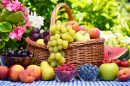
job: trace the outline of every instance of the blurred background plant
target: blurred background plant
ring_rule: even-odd
[[[85,26],[88,29],[94,27],[96,27],[100,29],[101,30],[111,30],[113,33],[118,32],[119,32],[125,36],[125,35],[130,36],[130,2],[129,4],[128,0],[19,0],[21,1],[23,5],[27,6],[30,10],[30,11],[34,11],[39,15],[44,17],[45,19],[45,23],[44,27],[41,28],[46,29],[50,28],[49,27],[51,17],[52,13],[53,10],[55,6],[59,3],[65,3],[70,7],[75,21],[76,21],[81,25]],[[55,19],[60,20],[64,23],[68,22],[68,18],[67,13],[66,13],[64,8],[61,8],[58,12],[57,18]]]
[[[6,52],[8,49],[17,50],[18,48],[20,49],[21,47],[25,48],[26,46],[25,38],[29,35],[30,30],[35,27],[35,28],[39,28],[39,29],[44,25],[44,21],[43,23],[44,18],[40,16],[37,16],[35,12],[34,13],[30,12],[29,8],[25,8],[27,7],[23,5],[17,0],[0,0],[0,53],[4,51]],[[30,13],[31,15],[28,14]]]
[[[28,21],[29,9],[23,6],[23,4],[22,6],[20,2],[11,0],[10,1],[8,0],[0,0],[0,53],[4,51],[7,51],[10,47],[10,49],[15,50],[19,47],[23,45],[25,45],[24,40],[23,38],[26,37],[22,35],[25,34],[26,34],[26,29],[30,28],[31,27]]]

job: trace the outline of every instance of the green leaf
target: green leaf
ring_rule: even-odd
[[[11,50],[17,50],[17,49],[19,45],[15,42],[10,39],[9,40],[9,41],[4,42],[6,43],[5,48],[6,49],[11,48]]]
[[[7,17],[6,16],[6,20],[14,23],[17,23],[23,20],[24,20],[24,13],[22,11],[18,11],[14,13],[13,13]]]
[[[12,28],[11,24],[7,22],[4,22],[0,23],[0,32],[10,32],[10,31]]]
[[[0,49],[4,47],[5,46],[5,42],[4,41],[0,41]]]
[[[7,33],[2,35],[2,39],[5,41],[8,41],[9,39],[9,34]]]
[[[5,16],[5,18],[12,14],[12,13],[16,13],[14,11],[10,11],[6,10],[3,15],[4,18]]]

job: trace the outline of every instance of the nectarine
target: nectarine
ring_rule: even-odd
[[[75,21],[70,21],[65,25],[68,26],[68,25],[72,26],[72,29],[75,30],[76,33],[79,29],[79,24]]]
[[[92,28],[87,31],[89,34],[91,39],[100,38],[100,32],[98,28]]]
[[[9,77],[12,81],[16,82],[19,81],[19,77],[20,73],[24,71],[25,70],[23,66],[19,65],[14,65],[10,67],[9,72]]]
[[[35,81],[36,81],[40,80],[42,73],[42,71],[40,67],[36,65],[29,65],[26,69],[26,70],[30,70],[34,72],[36,76]]]
[[[82,26],[79,26],[79,30],[77,31],[86,31],[86,28]]]
[[[34,81],[36,76],[34,72],[30,70],[24,70],[24,71],[20,73],[19,77],[22,82],[26,83],[30,83]]]
[[[123,69],[122,69],[118,72],[117,77],[118,80],[121,81],[128,81],[130,78],[130,68],[125,68]]]

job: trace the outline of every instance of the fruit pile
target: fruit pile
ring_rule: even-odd
[[[47,61],[42,61],[40,65],[41,66],[33,65],[35,64],[31,65],[30,65],[25,68],[21,65],[16,64],[11,66],[9,69],[7,66],[0,66],[0,80],[7,80],[9,78],[12,82],[16,82],[21,81],[25,83],[30,83],[34,81],[43,80],[53,80],[55,78],[55,74],[52,67],[49,65]]]
[[[95,81],[98,76],[100,69],[96,66],[91,65],[93,64],[88,65],[90,64],[86,64],[83,66],[80,65],[77,69],[78,74],[80,79],[84,81]]]
[[[58,68],[54,68],[55,76],[56,74],[56,79],[59,81],[72,81],[74,78],[76,74],[76,68],[74,68],[74,66],[69,63],[65,64],[61,64],[63,65],[56,67]]]
[[[119,60],[104,60],[103,59],[102,64],[107,63],[115,63],[120,67],[129,67],[129,61],[122,61],[118,59]]]
[[[59,66],[62,64],[64,64],[66,61],[65,57],[64,59],[65,54],[63,50],[61,49],[67,49],[68,45],[69,42],[73,42],[76,37],[75,33],[75,29],[74,31],[70,25],[69,25],[65,27],[61,22],[62,21],[57,21],[55,25],[54,23],[49,29],[50,30],[52,35],[51,34],[50,41],[46,44],[51,47],[49,49],[50,53],[50,57],[48,58],[48,62],[51,62],[51,65],[52,67]]]
[[[3,52],[2,55],[3,57],[1,59],[1,63],[5,65],[6,66],[10,67],[15,64],[19,64],[25,67],[26,67],[31,64],[32,64],[35,59],[34,57],[34,53],[32,52],[30,52],[26,49],[22,49],[24,50],[15,50],[17,51],[10,50],[6,51],[8,52]]]
[[[23,66],[17,64],[16,66],[16,64],[14,65],[9,68],[6,66],[0,66],[0,80],[5,80],[9,77],[11,81],[16,82],[21,80],[22,82],[27,83],[31,83],[31,82],[40,80],[42,72],[40,67],[36,65],[29,65],[26,69],[26,71]]]

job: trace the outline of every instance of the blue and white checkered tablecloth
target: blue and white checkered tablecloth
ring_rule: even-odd
[[[73,80],[75,81],[69,82],[59,82],[55,80],[51,81],[36,81],[32,83],[22,83],[21,81],[17,82],[11,82],[10,80],[6,81],[0,81],[0,86],[130,86],[130,80],[126,82],[120,82],[116,80],[114,81],[101,81],[89,82],[81,81],[77,79]]]

